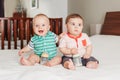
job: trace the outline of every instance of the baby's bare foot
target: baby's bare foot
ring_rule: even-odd
[[[71,59],[69,59],[68,69],[73,70],[75,70],[75,67]]]
[[[50,67],[51,67],[51,64],[48,62],[44,63],[43,65]]]
[[[21,56],[20,62],[22,65],[31,66],[32,65],[31,62],[30,62],[26,59],[22,57]]]
[[[97,61],[95,62],[96,61],[92,61],[88,62],[86,67],[88,68],[95,69],[99,66],[98,65]]]

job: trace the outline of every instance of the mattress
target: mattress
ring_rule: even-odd
[[[21,43],[20,45],[21,41],[19,40],[17,40],[17,49],[20,49],[20,47]],[[4,43],[5,49],[9,48],[8,47],[8,41],[5,40]],[[14,41],[11,41],[11,49],[14,49]],[[27,41],[25,40],[23,40],[23,45],[27,45]],[[1,41],[0,39],[0,43],[1,45]],[[0,48],[1,50],[1,46],[0,44]]]
[[[36,80],[34,79],[41,80],[115,80],[119,79],[120,67],[120,48],[119,50],[120,46],[119,40],[120,42],[120,36],[106,35],[96,35],[89,38],[91,39],[93,46],[93,52],[92,56],[96,57],[99,61],[100,63],[98,69],[89,69],[83,66],[79,67],[76,67],[76,70],[70,70],[63,68],[61,64],[53,67],[49,67],[38,64],[37,64],[34,66],[24,66],[20,65],[19,61],[20,57],[18,55],[18,51],[20,50],[0,50],[0,80]],[[30,53],[29,51],[29,54],[25,54],[25,58],[26,56],[27,58]],[[58,55],[62,55],[58,49]]]

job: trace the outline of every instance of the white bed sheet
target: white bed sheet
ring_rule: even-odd
[[[34,79],[41,80],[115,80],[120,79],[119,75],[120,71],[120,45],[119,40],[120,42],[120,36],[113,36],[99,35],[95,35],[90,38],[92,42],[93,46],[93,53],[92,55],[98,59],[100,63],[98,69],[90,69],[83,67],[77,67],[76,70],[68,70],[62,67],[62,65],[58,65],[53,67],[48,67],[37,64],[34,66],[23,66],[19,64],[19,57],[17,53],[18,53],[18,50],[0,50],[0,80],[36,80]]]
[[[19,39],[17,42],[17,49],[20,49],[20,47],[21,43],[20,45],[21,41]],[[4,43],[5,49],[9,48],[8,47],[8,41],[5,40]],[[14,41],[11,41],[11,49],[14,49]],[[23,45],[27,45],[27,41],[25,40],[23,40]],[[0,43],[1,45],[1,41],[0,39]],[[0,48],[1,50],[1,46],[0,44]]]

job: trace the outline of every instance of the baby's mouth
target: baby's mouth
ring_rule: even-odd
[[[42,33],[43,33],[43,30],[40,30],[37,32]]]
[[[78,30],[75,30],[75,32],[78,32]]]

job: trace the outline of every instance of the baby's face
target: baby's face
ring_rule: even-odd
[[[83,20],[79,18],[71,18],[67,24],[66,25],[68,31],[71,35],[76,36],[80,35],[81,31],[82,33],[83,25]]]
[[[45,36],[49,30],[50,28],[49,19],[43,16],[38,16],[40,17],[35,18],[33,25],[33,29],[35,34],[37,34],[39,36]]]

